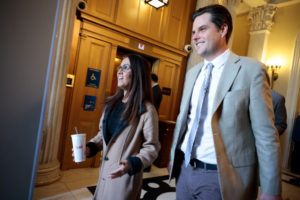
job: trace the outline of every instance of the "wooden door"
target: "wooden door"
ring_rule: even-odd
[[[70,111],[67,118],[67,126],[65,135],[63,139],[62,160],[62,169],[66,169],[84,167],[95,167],[100,165],[100,155],[96,156],[92,159],[87,159],[86,161],[77,164],[73,162],[72,153],[72,144],[70,135],[75,133],[74,127],[77,127],[79,132],[88,134],[86,140],[88,141],[97,134],[99,121],[102,113],[103,106],[103,102],[105,95],[111,50],[111,44],[85,35],[80,37],[80,46],[78,52],[76,69],[75,70],[75,81],[70,103]],[[99,83],[97,88],[97,82],[90,82],[91,78],[92,77],[97,79],[99,75]]]
[[[175,100],[178,87],[178,79],[177,79],[178,75],[177,65],[174,64],[167,61],[161,61],[159,65],[158,72],[158,82],[161,88],[163,94],[162,96],[162,100],[159,111],[159,119],[164,120],[174,120],[171,116],[175,115],[173,113],[175,104]]]

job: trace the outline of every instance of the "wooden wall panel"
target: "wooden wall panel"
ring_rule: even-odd
[[[116,20],[116,24],[121,26],[127,29],[136,30],[137,28],[138,19],[139,15],[139,0],[121,0],[120,2],[119,0],[117,15]]]
[[[165,8],[157,9],[150,7],[150,18],[148,26],[148,31],[147,29],[148,36],[155,39],[160,40],[162,39],[163,27],[163,20],[166,12]]]
[[[161,41],[162,35],[163,20],[164,12],[165,8],[156,9],[144,3],[144,0],[125,0],[123,1],[119,1],[117,14],[116,17],[116,24],[130,30],[141,34],[149,37],[156,40]]]
[[[141,33],[145,33],[149,32],[149,23],[151,19],[151,8],[148,6],[143,5],[146,3],[141,2],[143,3],[139,3],[138,17],[135,29],[137,33],[138,32]]]
[[[158,42],[162,45],[166,45],[183,51],[183,46],[190,41],[190,36],[187,38],[191,31],[189,25],[191,24],[190,17],[191,13],[195,8],[196,4],[196,0],[171,0],[167,6],[157,9],[145,3],[144,0],[88,0],[87,10],[82,12],[82,17],[118,31],[125,32],[131,34],[138,34],[138,37],[152,40],[154,42]]]
[[[116,8],[116,0],[88,0],[87,8],[87,12],[88,12],[93,15],[98,17],[99,18],[112,22],[114,21],[114,16]]]
[[[167,18],[166,29],[164,33],[163,41],[172,46],[179,48],[180,40],[181,37],[184,41],[185,35],[186,34],[182,35],[181,29],[186,27],[187,22],[183,21],[186,8],[187,4],[188,4],[187,0],[172,0],[174,1],[170,1],[170,11]],[[185,30],[184,33],[188,32],[188,30]]]

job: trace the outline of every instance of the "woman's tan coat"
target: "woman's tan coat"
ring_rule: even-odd
[[[158,135],[158,118],[157,113],[154,107],[151,103],[144,103],[145,106],[141,113],[134,123],[127,125],[115,136],[111,140],[108,145],[104,142],[103,135],[103,125],[105,126],[107,115],[105,111],[102,115],[99,126],[99,133],[89,142],[94,142],[97,146],[99,151],[103,150],[102,157],[102,161],[99,174],[99,178],[96,190],[94,195],[94,199],[101,200],[131,200],[140,199],[140,196],[142,184],[143,168],[149,167],[157,157],[160,149],[160,145]],[[128,156],[137,156],[142,162],[142,170],[131,176],[126,174],[119,178],[112,179],[108,178],[109,174],[113,171],[119,168],[119,161],[126,160]]]

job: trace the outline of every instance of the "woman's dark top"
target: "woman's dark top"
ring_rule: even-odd
[[[108,144],[111,139],[114,135],[117,128],[120,125],[121,121],[121,115],[124,109],[125,105],[123,102],[121,102],[108,114],[107,123],[107,131],[106,144]]]
[[[116,105],[116,107],[111,110],[108,114],[106,124],[107,122],[106,131],[106,135],[104,138],[106,144],[108,144],[115,135],[116,134],[120,131],[120,127],[124,126],[124,120],[121,120],[121,116],[124,110],[125,106],[124,102],[120,102],[120,103]],[[126,159],[129,161],[130,165],[130,170],[128,173],[129,175],[133,175],[138,172],[141,171],[142,167],[142,163],[140,159],[140,158],[134,156],[130,156]],[[88,157],[93,157],[97,152],[97,145],[91,142],[89,142],[85,145],[90,148],[90,155],[86,156]]]

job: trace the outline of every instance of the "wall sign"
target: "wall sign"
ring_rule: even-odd
[[[162,90],[162,94],[165,95],[170,96],[171,94],[171,88],[169,88],[163,87]]]
[[[130,38],[129,42],[129,46],[133,48],[147,52],[150,52],[148,53],[152,52],[152,45],[150,43],[146,43],[146,42],[140,40],[136,40],[132,38]]]
[[[138,43],[138,48],[142,50],[146,49],[145,48],[145,45],[141,43]]]
[[[75,76],[72,74],[67,74],[67,81],[66,86],[69,87],[73,87],[74,86],[74,82]]]
[[[86,81],[86,86],[89,87],[99,88],[99,84],[101,75],[101,70],[94,69],[90,68],[88,68],[87,76]]]
[[[93,111],[95,110],[96,100],[96,96],[85,95],[84,104],[83,108],[85,109],[83,110],[89,111]]]

